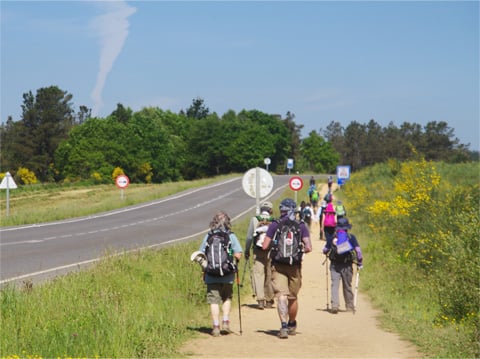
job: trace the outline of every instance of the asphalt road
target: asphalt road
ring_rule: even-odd
[[[198,239],[207,231],[210,220],[218,210],[224,210],[229,214],[233,221],[255,214],[256,200],[245,193],[242,186],[242,176],[200,188],[187,190],[163,199],[129,207],[119,210],[63,221],[32,225],[0,228],[0,284],[28,281],[34,283],[91,265],[104,256],[147,247],[154,248],[184,241]],[[274,200],[288,187],[290,176],[273,176],[273,188],[269,195],[261,200]],[[304,190],[308,178],[304,177]]]

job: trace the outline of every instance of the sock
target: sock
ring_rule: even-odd
[[[223,318],[223,322],[228,322],[229,321],[229,317],[228,316],[226,317],[224,316]]]
[[[294,321],[289,321],[288,324],[289,327],[293,327],[296,326],[297,322],[296,324],[296,320]]]
[[[214,320],[213,323],[214,326],[219,326],[219,322],[216,320]]]
[[[288,328],[287,323],[286,322],[282,322],[282,324],[281,322],[282,328]]]

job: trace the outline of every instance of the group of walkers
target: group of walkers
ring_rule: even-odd
[[[295,201],[289,198],[284,198],[279,205],[279,218],[273,217],[273,206],[271,202],[262,202],[259,214],[251,218],[246,237],[245,254],[236,234],[231,231],[231,223],[228,214],[223,211],[217,212],[210,223],[210,231],[205,235],[198,252],[193,253],[191,259],[202,265],[207,292],[206,298],[209,305],[212,319],[212,335],[216,337],[230,332],[230,314],[233,295],[233,285],[235,276],[240,287],[238,263],[244,253],[246,261],[243,276],[250,259],[251,251],[253,255],[253,268],[250,272],[253,291],[257,301],[256,307],[260,310],[274,308],[275,302],[281,326],[278,334],[279,338],[284,339],[296,334],[298,305],[298,296],[302,283],[302,263],[305,254],[312,251],[312,243],[310,235],[310,222],[306,221]],[[359,243],[354,235],[348,232],[352,227],[345,215],[336,216],[332,231],[331,225],[326,218],[331,210],[335,211],[330,178],[327,191],[320,209],[312,206],[310,219],[321,221],[320,239],[325,238],[323,252],[330,261],[331,285],[331,313],[336,314],[339,310],[339,286],[341,281],[347,311],[355,311],[354,297],[352,289],[353,263],[357,263],[358,268],[362,267],[363,258]],[[240,328],[241,333],[241,315],[239,302]]]

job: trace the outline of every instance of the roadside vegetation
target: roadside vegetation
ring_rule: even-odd
[[[381,321],[385,327],[399,333],[406,339],[416,344],[427,357],[446,358],[480,358],[480,217],[480,186],[479,181],[480,167],[478,163],[450,165],[443,163],[431,163],[419,158],[414,161],[403,162],[391,161],[354,174],[341,193],[360,239],[365,253],[365,268],[362,272],[362,289],[367,291],[374,305],[382,311]]]
[[[362,291],[366,291],[374,304],[382,313],[380,319],[384,327],[400,333],[402,337],[414,343],[425,356],[431,358],[479,358],[480,259],[478,255],[480,231],[479,206],[480,199],[479,164],[449,164],[428,162],[419,157],[415,160],[400,163],[392,161],[357,172],[335,196],[343,199],[365,255],[365,268],[362,272]],[[162,357],[180,357],[179,348],[187,340],[210,327],[209,311],[204,301],[205,292],[198,265],[190,262],[189,255],[199,247],[201,237],[194,241],[156,250],[146,250],[112,257],[108,256],[94,268],[64,276],[38,286],[5,287],[0,291],[1,327],[0,340],[1,358]],[[247,219],[234,223],[234,230],[241,239],[245,239],[248,223]],[[242,295],[250,296],[249,285],[244,285]],[[31,200],[45,193],[31,193]],[[294,197],[290,189],[283,195]],[[233,300],[233,307],[238,306],[236,295]]]

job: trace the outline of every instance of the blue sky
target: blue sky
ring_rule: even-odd
[[[310,131],[325,129],[332,120],[346,126],[351,122],[367,123],[371,118],[384,127],[391,122],[398,127],[404,122],[424,124],[431,121],[446,121],[461,141],[473,150],[479,150],[479,1],[411,1],[335,1],[252,1],[174,1],[7,1],[1,0],[1,122],[11,115],[15,121],[20,119],[24,93],[53,85],[72,94],[75,111],[83,104],[102,117],[109,115],[119,102],[137,111],[146,106],[155,106],[175,112],[188,108],[196,97],[203,98],[207,107],[221,116],[230,109],[236,111],[255,109],[284,116],[289,111],[294,114],[296,123],[304,125],[302,136],[307,136]]]

